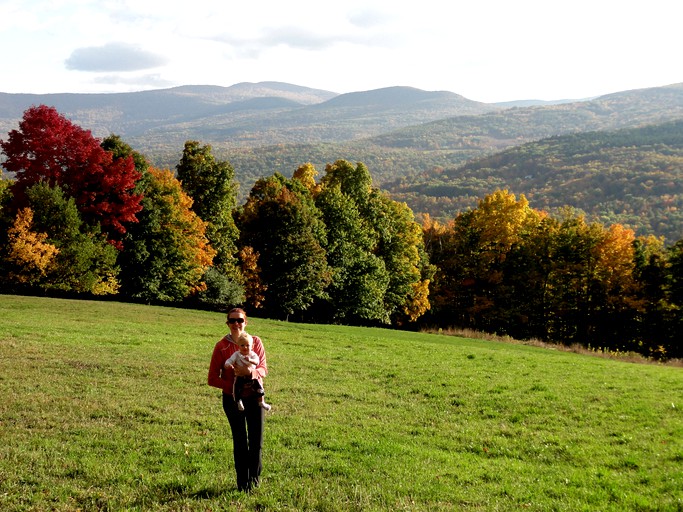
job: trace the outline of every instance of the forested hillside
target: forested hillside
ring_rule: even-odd
[[[407,202],[415,212],[427,212],[437,217],[450,216],[461,207],[473,205],[477,199],[493,191],[497,185],[508,186],[500,179],[488,185],[481,179],[475,187],[470,184],[461,194],[444,193],[433,186],[441,184],[443,169],[453,170],[470,161],[530,142],[554,136],[591,131],[612,131],[624,128],[636,128],[683,118],[683,83],[671,86],[617,93],[592,100],[565,104],[506,109],[475,115],[458,116],[408,127],[373,137],[339,143],[323,142],[228,149],[214,144],[215,152],[233,164],[243,194],[247,193],[253,182],[260,177],[276,171],[288,176],[303,162],[311,162],[318,170],[339,158],[364,162],[372,172],[375,184]],[[553,192],[561,197],[564,189],[558,189]],[[615,218],[611,213],[599,219]],[[584,208],[584,204],[576,203],[577,208]],[[555,180],[551,186],[559,186]]]
[[[427,212],[438,218],[447,218],[500,186],[528,195],[534,207],[549,208],[571,205],[604,222],[620,221],[638,228],[638,232],[677,237],[680,233],[676,198],[658,197],[657,189],[650,188],[644,168],[664,166],[664,174],[670,173],[667,155],[655,156],[659,148],[609,149],[609,157],[596,149],[590,159],[596,167],[580,181],[569,168],[551,172],[553,158],[542,158],[536,153],[555,148],[547,144],[526,150],[528,163],[515,166],[541,165],[552,180],[537,174],[533,180],[508,175],[490,163],[473,164],[491,172],[468,167],[459,170],[464,164],[523,144],[560,135],[633,128],[683,119],[683,84],[621,92],[586,101],[509,108],[474,102],[450,92],[428,92],[402,86],[342,95],[283,83],[266,82],[225,87],[192,86],[136,93],[101,95],[0,95],[0,131],[14,128],[24,109],[37,102],[56,106],[68,117],[99,137],[118,134],[157,167],[175,169],[187,139],[211,145],[215,155],[232,163],[239,188],[238,203],[243,203],[256,180],[278,172],[289,178],[300,165],[309,162],[322,172],[327,164],[342,159],[366,164],[373,176],[373,184],[391,193],[392,197],[406,202],[417,213]],[[580,154],[573,161],[560,164],[578,171]],[[571,158],[571,146],[560,151]],[[580,191],[583,186],[592,188],[590,194]],[[564,179],[573,180],[571,186],[565,186]]]
[[[436,217],[451,217],[457,212],[476,206],[478,199],[497,189],[507,189],[516,194],[524,194],[533,207],[557,214],[567,205],[587,214],[589,220],[608,224],[620,223],[631,227],[640,235],[665,236],[669,244],[683,236],[683,121],[679,121],[633,129],[583,133],[549,138],[519,146],[460,166],[424,174],[411,180],[403,179],[384,185],[395,199],[406,201],[416,212],[424,212]]]

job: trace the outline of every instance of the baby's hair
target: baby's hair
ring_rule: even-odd
[[[245,331],[242,331],[239,336],[237,341],[239,345],[240,342],[249,341],[253,346],[253,337]]]

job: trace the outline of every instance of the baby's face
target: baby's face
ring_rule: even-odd
[[[252,348],[252,344],[249,340],[239,341],[239,349],[240,353],[244,355],[248,355],[251,352]]]

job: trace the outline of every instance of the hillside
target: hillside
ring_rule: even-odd
[[[16,127],[24,111],[32,105],[47,104],[99,137],[104,137],[112,133],[118,134],[138,150],[151,156],[174,154],[181,151],[185,140],[194,139],[223,148],[250,147],[277,144],[328,141],[338,142],[376,135],[413,124],[464,114],[475,114],[500,109],[495,106],[474,102],[450,92],[429,92],[406,87],[398,87],[339,95],[335,93],[275,82],[263,82],[254,84],[242,83],[229,87],[187,86],[161,90],[113,94],[58,94],[40,95],[0,93],[0,134]]]
[[[273,112],[296,109],[306,105],[322,102],[334,97],[336,93],[275,82],[263,82],[258,84],[244,83],[236,84],[230,87],[204,86],[185,86],[168,89],[116,94],[12,94],[0,93],[0,133],[4,133],[15,127],[26,109],[33,105],[44,104],[54,107],[77,124],[92,131],[95,136],[102,137],[115,133],[132,142],[138,137],[155,130],[178,130],[178,126],[204,125],[207,129],[216,124],[211,118],[215,116],[232,116],[236,119],[252,116],[260,118]],[[187,138],[201,138],[201,132],[188,128]]]
[[[274,171],[290,174],[301,162],[312,161],[317,167],[340,158],[363,161],[368,164],[378,184],[407,175],[418,173],[438,167],[460,165],[469,160],[532,141],[552,136],[586,131],[609,130],[664,122],[683,118],[683,83],[665,87],[622,92],[587,101],[521,108],[499,109],[476,114],[454,116],[415,124],[367,138],[359,138],[341,143],[312,141],[291,145],[252,146],[248,148],[231,149],[220,143],[214,144],[214,148],[232,161],[240,174],[252,176]],[[281,167],[270,169],[267,164],[281,161]],[[338,103],[342,98],[334,98],[325,105]],[[321,108],[318,104],[309,109]]]
[[[515,147],[459,166],[424,174],[411,180],[398,180],[384,185],[395,199],[406,201],[416,212],[426,212],[437,217],[451,217],[459,211],[476,206],[478,199],[497,189],[507,189],[516,194],[525,194],[532,207],[558,214],[564,206],[570,206],[586,213],[588,218],[607,224],[622,223],[636,230],[637,234],[664,236],[670,244],[683,237],[683,119],[673,122],[633,129],[582,133],[553,137]]]

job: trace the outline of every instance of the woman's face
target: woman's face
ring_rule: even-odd
[[[228,325],[233,339],[236,340],[244,329],[247,324],[247,321],[243,314],[239,312],[231,312],[228,317],[227,323]]]

